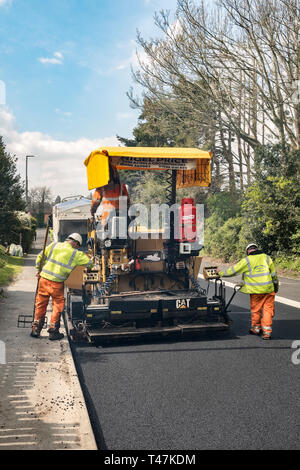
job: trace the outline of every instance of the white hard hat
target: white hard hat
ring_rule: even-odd
[[[249,250],[252,246],[254,248],[258,248],[258,247],[256,243],[250,243],[246,248],[246,252],[248,252],[248,248]]]
[[[79,243],[80,246],[82,246],[82,238],[80,234],[76,233],[73,233],[67,237],[69,238],[67,239],[71,239]]]

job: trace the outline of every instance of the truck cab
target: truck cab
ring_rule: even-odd
[[[90,218],[90,210],[91,200],[82,196],[71,196],[62,200],[62,202],[54,206],[53,211],[53,242],[63,242],[70,233],[78,233],[82,236],[83,244],[80,250],[87,252],[88,248],[87,241],[88,237],[87,226],[88,219]]]

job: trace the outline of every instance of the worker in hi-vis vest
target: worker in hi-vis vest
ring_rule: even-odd
[[[36,267],[38,271],[37,276],[39,280],[35,305],[35,318],[32,327],[31,336],[37,338],[39,337],[45,321],[46,311],[50,297],[52,297],[52,313],[48,331],[50,340],[60,340],[65,336],[59,332],[61,315],[64,308],[64,282],[76,266],[92,267],[92,260],[85,254],[77,249],[82,245],[82,239],[81,235],[77,233],[73,233],[62,243],[52,243],[46,248],[44,256],[44,263],[41,267],[42,251],[38,256],[36,262]]]
[[[110,165],[110,175],[111,175],[109,183],[105,186],[96,189],[93,196],[91,206],[91,214],[93,217],[96,213],[99,215],[102,227],[105,227],[108,221],[109,216],[112,211],[116,213],[119,209],[120,197],[127,197],[127,208],[130,204],[129,194],[126,185],[121,183],[116,168]]]
[[[242,279],[240,292],[250,294],[251,324],[250,334],[261,335],[263,339],[271,339],[274,312],[275,293],[278,292],[279,284],[277,275],[274,264],[270,256],[262,252],[254,242],[247,246],[246,251],[247,256],[241,260],[236,264],[225,271],[216,269],[220,277],[230,277],[238,274],[242,274]]]

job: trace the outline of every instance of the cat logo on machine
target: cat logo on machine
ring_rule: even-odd
[[[190,304],[190,299],[180,299],[176,300],[176,308],[179,309],[184,309],[189,308]]]

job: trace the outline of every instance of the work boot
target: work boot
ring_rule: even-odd
[[[58,340],[60,340],[64,338],[64,334],[59,332],[60,331],[52,331],[54,332],[49,332],[49,340],[53,341]]]
[[[257,326],[253,326],[255,327],[251,327],[250,331],[249,329],[249,334],[255,335],[258,336],[262,334],[261,328]]]
[[[49,340],[53,341],[58,340],[60,340],[64,338],[64,334],[59,332],[59,326],[54,326],[56,327],[50,327],[48,330],[49,336]]]
[[[271,338],[272,332],[272,328],[270,327],[263,327],[262,335],[262,339],[265,340],[270,340]]]
[[[271,333],[269,332],[263,332],[262,337],[263,340],[270,340],[271,338]]]
[[[40,336],[41,330],[43,329],[44,323],[43,321],[34,321],[32,325],[32,330],[30,336],[34,338],[39,338]]]

